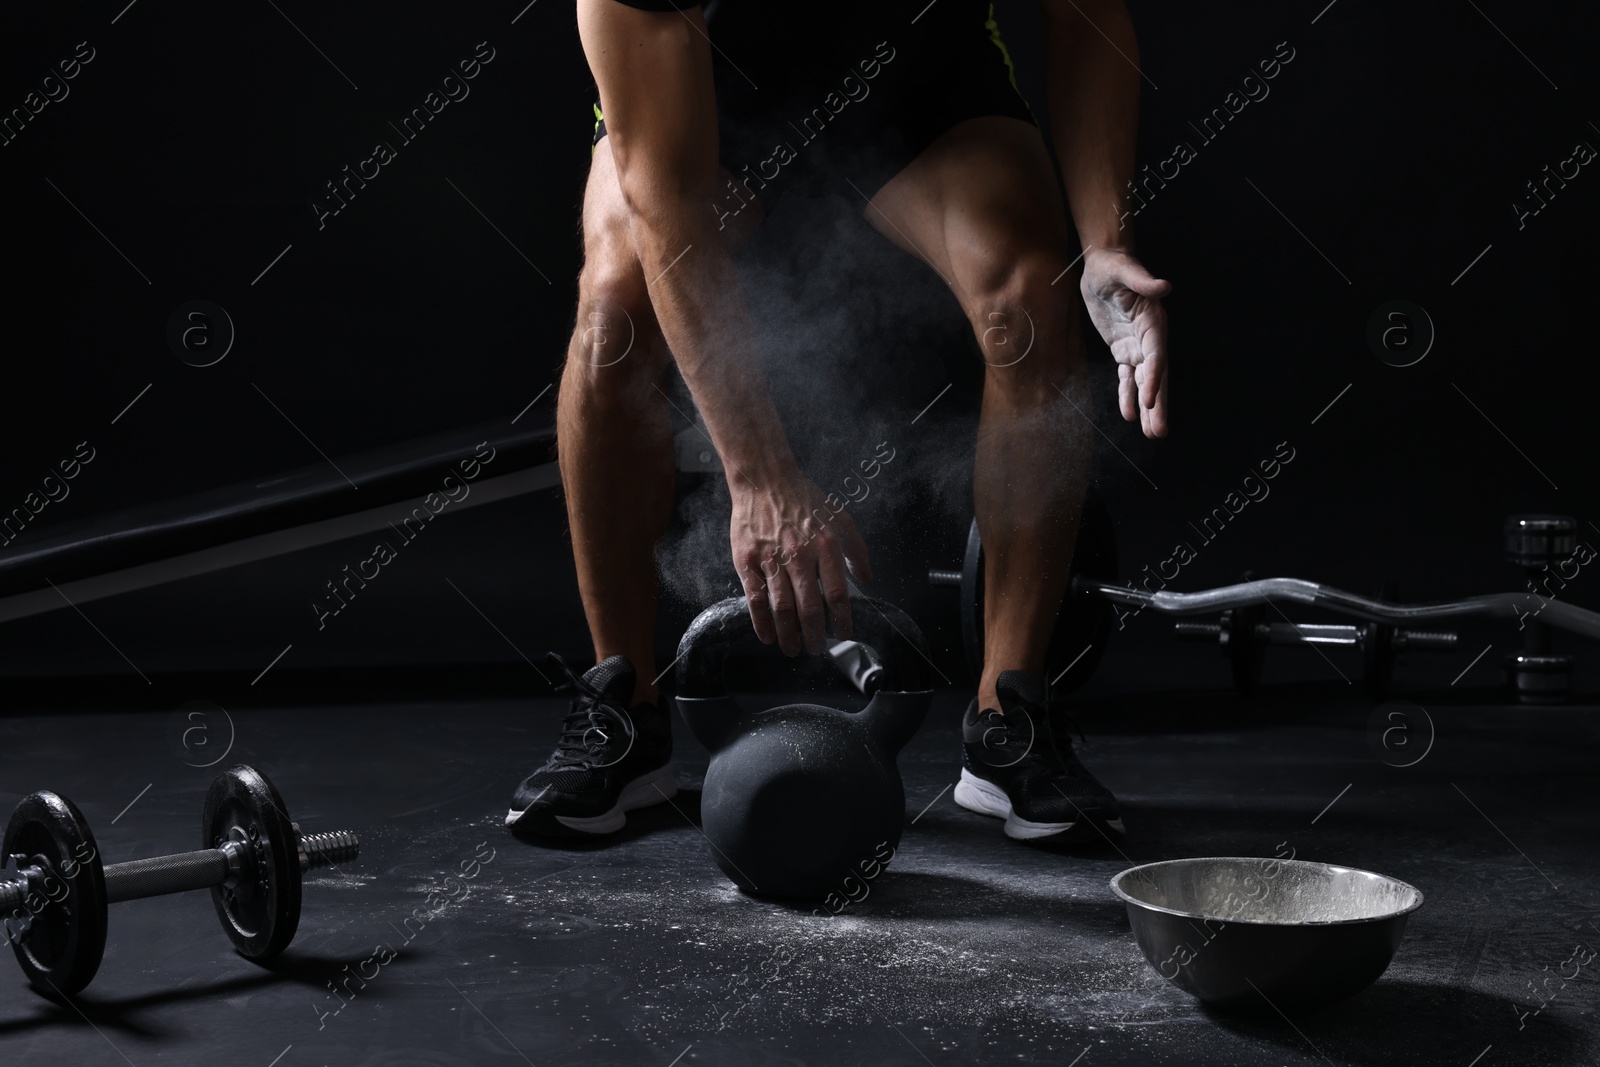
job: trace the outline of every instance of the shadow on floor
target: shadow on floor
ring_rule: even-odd
[[[287,984],[300,984],[328,996],[326,983],[351,961],[346,958],[315,956],[299,953],[286,953],[276,959],[256,962],[260,972],[193,984],[185,984],[128,997],[102,998],[91,991],[68,998],[65,1003],[29,992],[24,995],[32,998],[33,1014],[23,1018],[0,1020],[0,1035],[59,1025],[77,1028],[84,1022],[149,1039],[173,1036],[168,1030],[153,1028],[138,1021],[138,1015],[162,1006],[213,1002],[220,999]],[[413,947],[408,954],[420,955]],[[29,1003],[19,996],[18,1003]]]
[[[1311,1049],[1339,1064],[1382,1065],[1421,1062],[1458,1062],[1465,1064],[1483,1051],[1481,1047],[1450,1049],[1446,1035],[1464,1035],[1469,1028],[1480,1031],[1483,1021],[1504,1017],[1504,1037],[1494,1041],[1496,1063],[1582,1064],[1591,1041],[1580,1031],[1552,1016],[1531,1020],[1520,1033],[1516,1026],[1511,1002],[1466,988],[1384,979],[1349,999],[1317,1009],[1294,1009],[1285,1017],[1266,1005],[1258,1013],[1200,1009],[1215,1024],[1251,1040],[1268,1041],[1301,1054]]]

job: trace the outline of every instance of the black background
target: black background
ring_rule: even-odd
[[[12,109],[82,40],[97,56],[0,154],[5,210],[6,387],[0,394],[0,506],[8,510],[83,439],[100,455],[24,536],[64,523],[294,468],[330,455],[515,416],[556,378],[573,318],[577,209],[589,156],[592,93],[569,4],[323,5],[117,2],[10,7],[0,18],[0,108]],[[1264,502],[1250,505],[1174,584],[1189,589],[1230,580],[1246,567],[1369,591],[1389,575],[1414,599],[1517,586],[1499,551],[1499,521],[1510,509],[1570,512],[1597,538],[1591,439],[1593,246],[1600,182],[1592,163],[1520,230],[1511,201],[1581,141],[1600,147],[1592,30],[1575,4],[1309,2],[1289,4],[1132,4],[1145,76],[1139,162],[1155,164],[1283,41],[1296,58],[1137,218],[1141,257],[1170,280],[1172,437],[1152,443],[1114,417],[1105,387],[1095,410],[1098,479],[1118,518],[1125,577],[1157,562],[1284,440],[1297,451]],[[326,631],[317,632],[307,603],[360,546],[338,545],[87,605],[86,614],[127,660],[68,609],[0,627],[0,668],[9,674],[123,674],[215,666],[252,676],[290,642],[284,670],[320,664],[514,660],[552,645],[585,653],[559,496],[548,492],[456,518]],[[959,314],[934,278],[862,227],[805,268],[918,296],[866,323],[911,371],[862,379],[887,417],[905,423],[949,381],[953,410],[971,410],[975,381]],[[879,547],[880,592],[906,600],[948,651],[954,612],[914,581],[924,567],[954,560],[965,523],[950,511],[907,529],[903,507],[863,516]],[[346,163],[352,166],[482,40],[496,50],[463,101],[451,105],[323,230],[309,205]],[[167,317],[191,298],[225,306],[239,331],[233,352],[210,368],[186,366],[166,346]],[[1385,365],[1365,342],[1372,311],[1395,298],[1424,306],[1438,333],[1428,357],[1406,369]],[[1026,92],[1043,115],[1041,38],[1031,4],[996,5]],[[1164,649],[1157,626],[1141,619],[1131,648]],[[442,578],[448,576],[509,639],[500,639]],[[909,455],[934,444],[909,428],[901,438]],[[1569,598],[1595,604],[1586,574]],[[547,418],[553,390],[527,416]]]

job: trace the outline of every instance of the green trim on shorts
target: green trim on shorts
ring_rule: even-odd
[[[984,26],[989,32],[991,42],[999,49],[1008,72],[1008,76],[1013,89],[1023,101],[1031,116],[1031,106],[1027,102],[1018,85],[1013,60],[1006,45],[1001,36],[1000,30],[995,16],[994,5],[991,1],[988,7],[988,16]]]
[[[591,158],[597,146],[595,142],[595,136],[598,132],[600,125],[603,120],[603,115],[599,103],[593,104],[593,110],[595,121],[591,139]]]

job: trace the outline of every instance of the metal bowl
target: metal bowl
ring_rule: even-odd
[[[1405,882],[1368,871],[1302,860],[1223,857],[1174,860],[1141,865],[1119,873],[1110,883],[1112,891],[1125,902],[1134,937],[1147,960],[1162,975],[1209,1005],[1233,1008],[1261,1008],[1331,1002],[1352,995],[1375,981],[1386,969],[1401,941],[1407,917],[1423,904],[1423,893]]]

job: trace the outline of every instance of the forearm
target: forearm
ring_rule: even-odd
[[[667,195],[633,212],[631,226],[659,326],[708,428],[731,485],[742,479],[757,487],[773,487],[794,477],[796,466],[757,358],[754,331],[729,251],[718,232],[708,198]]]
[[[1132,230],[1122,211],[1122,195],[1133,175],[1140,91],[1139,52],[1132,22],[1121,0],[1070,0],[1065,4],[1045,4],[1047,94],[1052,139],[1060,164],[1068,204],[1082,247],[1132,249]]]

